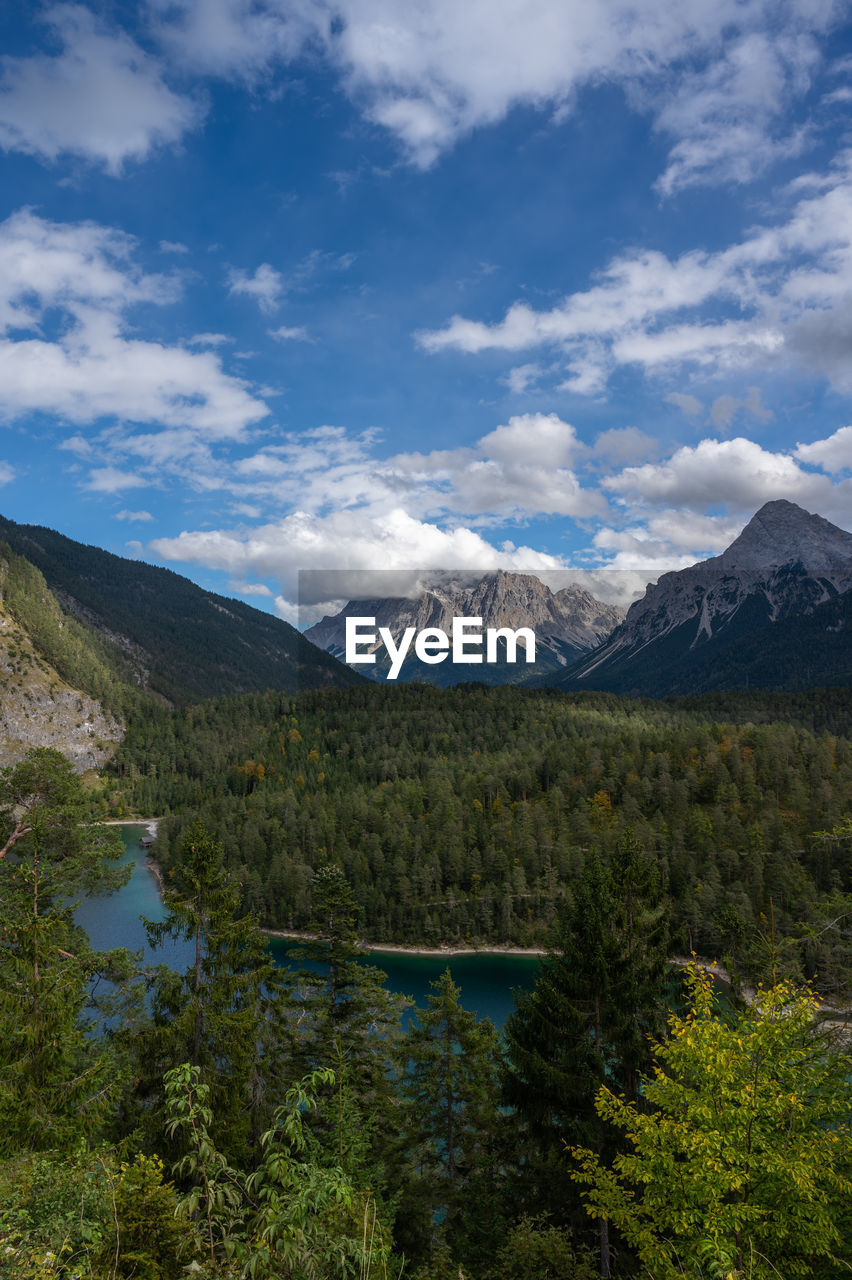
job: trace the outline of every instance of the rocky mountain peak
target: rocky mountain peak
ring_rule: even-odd
[[[793,502],[779,499],[767,503],[757,511],[734,542],[719,556],[707,561],[706,566],[730,571],[767,569],[789,564],[801,564],[809,573],[821,575],[852,565],[852,534],[845,532],[822,517],[808,512]]]

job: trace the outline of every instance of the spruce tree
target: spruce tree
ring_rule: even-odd
[[[523,1157],[535,1195],[529,1208],[550,1211],[563,1222],[572,1216],[571,1196],[565,1196],[566,1143],[593,1147],[602,1158],[610,1153],[614,1135],[594,1108],[594,1098],[604,1082],[635,1100],[639,1075],[649,1062],[648,1036],[659,1030],[664,1016],[665,964],[668,942],[667,915],[660,901],[660,887],[650,861],[629,829],[619,839],[610,868],[594,849],[587,854],[571,905],[562,918],[557,947],[544,959],[534,990],[521,998],[506,1026],[507,1067],[504,1079],[504,1099],[517,1112],[527,1144]],[[610,1275],[610,1246],[606,1221],[599,1221],[601,1275]]]
[[[69,762],[54,749],[36,748],[20,764],[0,771],[0,902],[0,1148],[59,1148],[96,1129],[118,1084],[106,1043],[92,1034],[90,984],[95,975],[109,973],[114,956],[94,953],[83,930],[74,924],[74,911],[82,896],[113,892],[126,876],[114,865],[124,850],[116,831],[87,823],[84,791]]]
[[[460,992],[448,968],[432,985],[426,1009],[419,1011],[403,1041],[401,1092],[407,1107],[403,1138],[416,1171],[409,1189],[405,1211],[407,1234],[412,1235],[412,1216],[418,1216],[421,1237],[428,1236],[436,1219],[442,1223],[442,1235],[458,1254],[482,1249],[482,1238],[496,1209],[494,1152],[499,1124],[499,1039],[492,1024],[460,1006]]]
[[[266,941],[253,916],[241,913],[238,889],[223,865],[224,849],[199,821],[185,831],[176,864],[171,869],[172,885],[163,896],[168,915],[162,922],[145,922],[151,944],[156,946],[169,937],[191,940],[194,948],[194,962],[183,975],[159,965],[152,978],[150,1027],[139,1043],[143,1093],[155,1093],[164,1073],[185,1060],[199,1069],[217,1110],[219,1142],[230,1159],[246,1159],[253,1141],[262,1131],[274,1100],[267,1096],[282,1074],[271,1009],[280,981]]]

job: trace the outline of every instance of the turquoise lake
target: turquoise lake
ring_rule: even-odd
[[[534,984],[539,962],[535,956],[472,954],[456,956],[407,954],[371,951],[369,961],[386,971],[388,989],[411,997],[417,1007],[424,1007],[430,984],[448,967],[461,991],[462,1004],[479,1015],[488,1017],[501,1028],[514,1006],[513,989],[530,990]],[[159,921],[164,918],[164,908],[138,839],[147,833],[145,824],[121,826],[120,830],[125,844],[124,865],[132,865],[131,879],[120,892],[107,899],[90,899],[80,906],[76,919],[85,928],[95,949],[104,950],[119,947],[143,951],[146,962],[166,963],[180,970],[189,966],[193,956],[192,943],[168,943],[154,952],[149,948],[140,916]],[[271,938],[270,946],[277,963],[285,966],[297,943]]]

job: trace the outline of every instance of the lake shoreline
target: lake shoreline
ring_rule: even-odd
[[[357,945],[363,950],[374,953],[419,955],[427,957],[444,956],[450,958],[459,956],[484,954],[488,955],[518,957],[527,956],[539,958],[547,954],[546,948],[527,948],[485,945],[481,946],[459,946],[448,944],[435,947],[415,946],[386,942],[369,942],[359,940]],[[293,931],[261,928],[261,932],[267,937],[298,942],[316,941],[316,935],[306,931]],[[156,839],[158,819],[130,819],[108,820],[102,825],[135,825],[144,826],[152,837]],[[146,868],[154,879],[162,900],[165,885],[162,870],[150,854],[146,859]]]
[[[420,955],[428,957],[436,957],[445,956],[449,958],[470,955],[488,955],[518,957],[526,956],[540,958],[547,954],[547,948],[525,948],[487,945],[479,946],[460,946],[449,944],[431,947],[383,942],[375,942],[358,940],[357,945],[363,950],[373,953]],[[299,942],[317,941],[317,935],[305,931],[283,930],[262,928],[261,932],[266,936],[281,940]]]

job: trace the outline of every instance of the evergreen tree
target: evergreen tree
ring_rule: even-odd
[[[78,1135],[96,1130],[108,1100],[119,1086],[106,1045],[91,1034],[89,984],[96,975],[108,973],[118,957],[93,953],[84,932],[74,924],[74,910],[81,896],[113,892],[126,876],[114,866],[124,849],[116,831],[85,823],[87,809],[82,784],[59,751],[37,747],[19,765],[0,771],[0,899],[2,906],[0,942],[0,1149],[63,1147]]]
[[[570,1209],[565,1196],[565,1143],[593,1145],[602,1157],[609,1152],[614,1136],[594,1107],[594,1098],[605,1080],[635,1099],[639,1072],[649,1059],[648,1035],[660,1026],[663,1014],[667,929],[665,911],[658,901],[660,890],[644,853],[632,833],[627,830],[617,844],[612,873],[595,850],[587,854],[571,907],[563,916],[558,947],[544,959],[534,991],[522,997],[506,1026],[507,1065],[503,1095],[521,1119],[529,1146],[524,1154],[533,1186],[538,1188],[531,1208],[549,1210],[563,1221]],[[601,1275],[610,1275],[611,1255],[607,1221],[599,1220]]]
[[[139,1043],[144,1091],[157,1091],[156,1080],[185,1059],[198,1068],[219,1114],[221,1144],[229,1158],[247,1159],[251,1141],[261,1133],[269,1112],[268,1092],[282,1071],[271,1008],[281,983],[266,941],[252,916],[239,913],[239,892],[223,865],[223,848],[199,822],[185,831],[179,859],[172,871],[174,885],[163,894],[167,915],[162,922],[145,922],[151,944],[157,946],[167,937],[189,939],[194,943],[194,963],[183,975],[160,965],[153,976],[151,999],[151,1025]]]
[[[291,1078],[331,1067],[334,1072],[334,1106],[327,1105],[315,1119],[316,1136],[330,1161],[344,1169],[355,1185],[372,1188],[381,1214],[387,1214],[389,1189],[399,1178],[398,1111],[392,1082],[397,1070],[401,1014],[409,1001],[388,991],[383,970],[364,962],[367,953],[358,946],[356,936],[357,904],[341,869],[334,864],[321,867],[312,878],[313,939],[300,948],[297,956],[311,964],[292,975],[289,997],[279,1005],[281,1036]]]
[[[442,1224],[442,1234],[457,1253],[483,1252],[483,1237],[496,1210],[494,1151],[500,1119],[498,1086],[499,1040],[493,1025],[460,1006],[460,992],[448,969],[432,985],[426,1009],[419,1011],[402,1043],[403,1069],[401,1092],[406,1105],[404,1141],[417,1171],[403,1215],[410,1235],[416,1204],[419,1208],[421,1236],[428,1236],[436,1217]],[[475,1185],[479,1194],[468,1197]]]

